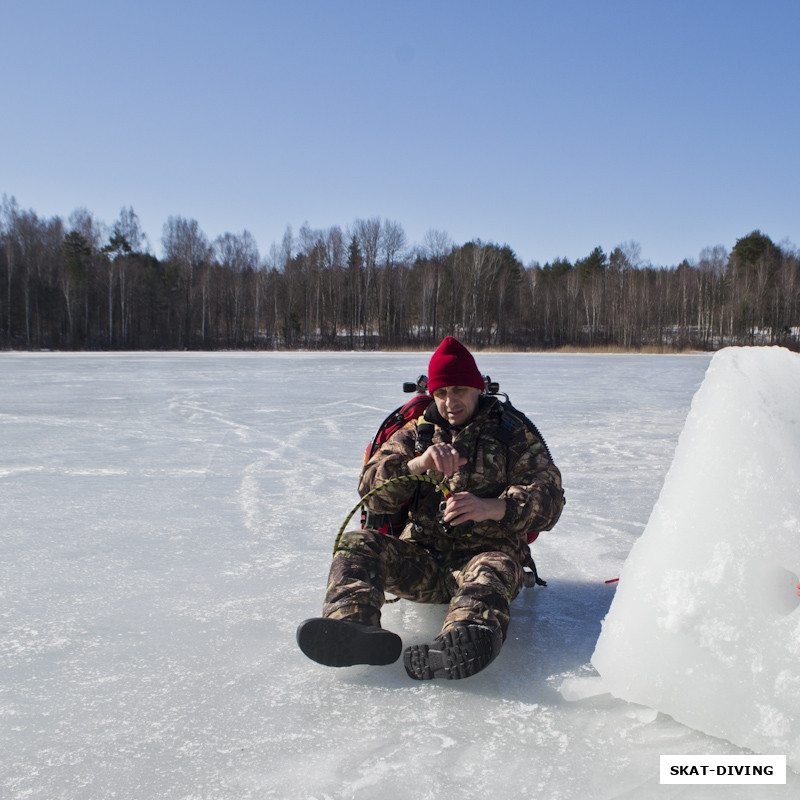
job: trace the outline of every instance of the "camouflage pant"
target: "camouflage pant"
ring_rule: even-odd
[[[505,638],[510,619],[509,606],[522,587],[523,569],[514,558],[502,552],[486,552],[451,563],[442,563],[429,551],[417,544],[367,529],[344,533],[333,559],[323,609],[323,616],[339,619],[346,619],[379,626],[385,591],[406,599],[424,603],[450,603],[442,633],[459,623],[476,623],[488,626]]]

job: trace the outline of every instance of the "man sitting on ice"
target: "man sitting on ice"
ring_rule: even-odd
[[[510,618],[509,606],[524,584],[524,566],[531,560],[526,533],[553,528],[564,505],[561,476],[541,438],[497,399],[484,394],[484,380],[470,352],[453,337],[446,337],[430,360],[427,386],[434,399],[423,416],[397,431],[364,466],[358,487],[361,497],[393,477],[426,474],[446,485],[450,493],[445,502],[434,484],[408,481],[389,484],[366,501],[370,511],[391,514],[410,501],[409,520],[399,538],[370,529],[348,531],[341,538],[333,558],[321,617],[305,620],[297,630],[298,645],[308,657],[324,665],[389,664],[399,658],[403,646],[399,636],[379,626],[385,591],[416,602],[450,604],[440,635],[432,643],[411,645],[404,652],[404,668],[415,679],[468,677],[483,669],[496,657],[507,634]]]

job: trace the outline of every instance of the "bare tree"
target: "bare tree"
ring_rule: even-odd
[[[344,283],[347,254],[343,232],[337,225],[327,231],[323,240],[324,256],[324,263],[323,267],[325,276],[328,317],[327,321],[329,330],[328,340],[332,345],[336,342],[345,311],[345,290]]]
[[[45,221],[41,219],[31,210],[18,213],[15,221],[16,245],[20,266],[20,279],[24,312],[24,323],[26,347],[31,350],[34,340],[32,327],[33,321],[36,283],[47,259],[52,253],[48,247],[52,241],[50,234],[51,226]],[[56,240],[55,251],[60,246],[63,235],[60,223],[55,228]]]
[[[362,333],[362,347],[366,347],[368,334],[372,328],[374,320],[371,304],[372,293],[374,288],[378,259],[381,230],[381,222],[379,217],[366,220],[358,219],[354,224],[354,234],[358,242],[363,260],[363,287],[362,302],[363,306],[362,319],[363,326]]]
[[[397,324],[398,308],[402,306],[402,297],[396,295],[394,290],[395,278],[394,274],[397,263],[401,258],[406,246],[406,236],[402,226],[394,221],[384,220],[381,230],[380,239],[380,249],[383,254],[386,318],[386,334],[390,343],[397,337]]]
[[[144,251],[148,245],[146,236],[142,230],[139,219],[131,206],[122,209],[115,225],[115,229],[128,245],[130,249],[130,256],[124,258],[119,266],[121,325],[122,342],[128,341],[128,333],[130,318],[130,296],[135,278],[130,275],[131,256],[136,257]]]
[[[194,296],[196,285],[196,274],[201,270],[207,269],[209,263],[210,251],[209,243],[196,220],[175,216],[170,216],[164,226],[162,236],[162,245],[166,259],[176,267],[183,286],[183,324],[178,330],[178,346],[191,346],[194,304]]]
[[[18,241],[18,230],[19,208],[16,200],[13,196],[10,198],[4,194],[0,208],[0,233],[5,241],[7,272],[6,332],[7,341],[11,343],[12,333],[12,281],[17,261]]]
[[[260,259],[257,243],[251,233],[246,230],[239,234],[226,233],[214,240],[213,249],[217,262],[225,273],[225,281],[232,311],[229,321],[229,339],[231,344],[241,344],[243,328],[245,288],[249,278],[258,270]],[[203,290],[203,308],[204,316],[207,300]],[[205,321],[203,327],[203,337],[205,341]]]
[[[444,258],[453,249],[452,241],[446,232],[434,229],[428,229],[425,234],[423,240],[423,246],[432,268],[426,271],[426,277],[423,283],[423,323],[434,341],[438,340],[439,332],[439,314],[441,283],[441,271]]]

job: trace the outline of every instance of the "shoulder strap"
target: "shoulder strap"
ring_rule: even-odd
[[[432,401],[426,409],[422,416],[418,418],[417,427],[417,436],[415,446],[415,451],[418,455],[424,452],[431,446],[435,427],[434,416],[434,412],[438,413],[434,402]]]
[[[381,424],[366,449],[363,461],[365,465],[382,444],[409,421],[422,416],[432,400],[429,395],[419,394],[390,413]]]
[[[548,457],[552,461],[552,456],[545,440],[535,424],[522,412],[511,404],[511,400],[507,400],[501,404],[503,409],[502,421],[500,430],[498,434],[498,439],[507,446],[513,437],[514,431],[518,429],[519,425],[523,425],[540,440]]]

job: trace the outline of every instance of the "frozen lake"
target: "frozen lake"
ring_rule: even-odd
[[[558,691],[565,679],[594,675],[590,660],[618,576],[657,499],[693,397],[711,356],[476,354],[477,362],[539,426],[563,474],[567,503],[561,522],[534,545],[534,557],[548,587],[524,590],[513,606],[509,640],[491,667],[467,681],[411,682],[402,665],[328,670],[305,659],[294,643],[295,628],[302,619],[319,614],[335,532],[357,499],[355,487],[365,445],[384,416],[406,398],[400,385],[426,371],[429,354],[3,354],[0,359],[0,795],[11,798],[340,799],[414,800],[485,797],[612,798],[797,797],[800,779],[792,772],[785,787],[659,786],[660,753],[730,754],[743,751],[648,709],[603,695],[570,702]],[[410,643],[437,634],[445,609],[401,602],[386,607],[383,623]]]

